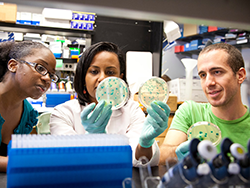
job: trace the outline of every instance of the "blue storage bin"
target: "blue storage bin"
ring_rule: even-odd
[[[70,54],[71,56],[74,55],[79,55],[79,50],[70,50]]]
[[[60,58],[62,54],[63,53],[53,53],[55,57],[56,58]]]
[[[206,26],[200,25],[199,28],[199,34],[202,34],[208,32],[208,26]]]
[[[196,40],[192,40],[190,43],[190,50],[197,50],[200,45],[202,45],[202,40],[200,39]]]
[[[68,93],[46,93],[46,107],[53,107],[57,105],[65,102],[69,100],[70,100],[70,96],[72,96]]]
[[[190,47],[190,43],[186,43],[184,46],[184,51],[190,51],[191,50]]]
[[[31,20],[20,20],[20,24],[31,25],[32,24]]]
[[[87,187],[98,188],[121,188],[123,180],[128,177],[132,178],[132,150],[130,145],[120,145],[96,146],[83,146],[53,147],[53,146],[37,148],[17,148],[12,146],[13,139],[8,146],[8,152],[7,183],[7,188],[16,188],[39,187],[53,188],[57,187],[64,188],[72,187],[77,188]],[[36,141],[35,136],[30,140],[25,135],[25,139],[34,143]],[[15,140],[16,146],[24,143],[24,141],[18,142]],[[46,137],[45,137],[39,141],[46,142]],[[65,142],[65,140],[59,140],[59,142]],[[61,135],[62,138],[66,136]],[[108,137],[110,135],[104,135]],[[81,140],[82,143],[85,140]]]
[[[71,28],[78,29],[78,21],[76,21],[72,20],[71,23]]]

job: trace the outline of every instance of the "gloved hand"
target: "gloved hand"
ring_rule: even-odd
[[[170,109],[166,103],[159,101],[153,101],[148,109],[147,108],[148,115],[144,123],[142,131],[139,139],[139,143],[142,147],[147,148],[148,148],[153,145],[153,144],[155,140],[154,138],[161,134],[168,126],[168,118],[170,113]]]
[[[97,105],[94,103],[89,104],[81,113],[81,122],[85,130],[89,133],[105,133],[105,129],[107,125],[109,120],[112,113],[112,109],[111,111],[112,106],[111,104],[107,104],[104,100],[101,100]],[[95,111],[92,112],[93,109]],[[96,105],[96,107],[95,109],[94,108]],[[93,113],[92,114],[90,114],[91,112]]]
[[[192,140],[188,140],[182,143],[176,148],[175,152],[179,161],[186,157],[189,153],[189,145],[191,141]]]

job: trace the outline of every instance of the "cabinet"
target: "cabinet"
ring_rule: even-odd
[[[250,47],[249,37],[250,31],[234,29],[220,29],[220,30],[209,32],[204,33],[190,36],[181,38],[176,40],[177,43],[181,45],[188,43],[189,43],[194,40],[198,40],[209,39],[213,41],[217,36],[221,37],[225,37],[225,42],[226,42],[233,45],[238,48],[249,47]],[[186,51],[178,52],[175,53],[178,54],[179,54],[191,56],[194,54],[198,55],[201,50],[201,48],[198,48],[200,49]],[[226,38],[225,35],[228,34],[233,34],[237,36],[234,38]]]

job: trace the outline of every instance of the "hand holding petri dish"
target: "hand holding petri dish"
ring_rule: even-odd
[[[99,83],[99,84],[96,91],[96,98],[98,102],[101,100],[105,100],[107,103],[112,104],[112,110],[116,110],[122,107],[127,101],[129,97],[129,91],[127,85],[123,79],[116,77],[107,77]]]
[[[190,140],[194,138],[198,138],[200,141],[205,140],[210,140],[214,146],[218,145],[220,143],[221,139],[221,132],[220,128],[212,123],[204,121],[202,121],[194,124],[189,128],[187,133],[188,137],[188,140]]]
[[[149,79],[139,88],[139,90],[138,95],[140,103],[146,108],[148,108],[153,101],[161,101],[165,103],[167,102],[169,95],[169,90],[168,85],[165,80],[162,79],[158,77],[153,77]]]

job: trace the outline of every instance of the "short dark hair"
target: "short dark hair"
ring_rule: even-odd
[[[23,58],[34,54],[36,52],[33,50],[38,49],[45,48],[49,50],[45,45],[39,42],[29,41],[23,41],[17,42],[11,41],[7,41],[5,42],[0,42],[0,82],[2,82],[4,78],[4,76],[8,70],[8,68],[7,66],[10,59],[14,59],[18,60]]]
[[[241,67],[245,68],[244,61],[244,60],[240,51],[235,47],[229,44],[225,43],[215,43],[217,44],[213,44],[206,47],[201,51],[199,55],[201,55],[210,51],[215,50],[223,50],[228,53],[228,58],[227,62],[230,67],[231,67],[232,71],[236,74]]]
[[[84,95],[83,90],[87,88],[85,88],[86,84],[85,79],[87,71],[91,64],[95,55],[100,52],[104,51],[111,52],[116,54],[118,58],[120,66],[120,74],[123,74],[123,78],[122,78],[126,83],[128,86],[127,82],[126,73],[126,62],[124,54],[122,52],[117,45],[111,42],[99,42],[97,43],[92,45],[84,52],[83,53],[77,64],[76,72],[74,78],[74,88],[78,96],[78,100],[81,105],[86,105],[86,103],[91,103],[90,96],[87,90],[85,94]]]

